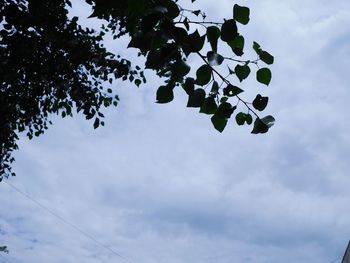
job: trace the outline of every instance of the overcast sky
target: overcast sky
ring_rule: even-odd
[[[91,124],[78,115],[74,119],[54,120],[54,124],[45,135],[31,141],[25,138],[20,141],[20,151],[15,153],[17,177],[9,179],[10,183],[101,242],[135,263],[276,263],[284,262],[313,263],[339,263],[350,236],[350,181],[349,168],[350,146],[350,125],[348,119],[350,94],[349,87],[350,51],[350,0],[263,0],[238,2],[251,7],[251,22],[242,29],[249,47],[254,39],[275,56],[275,64],[272,68],[273,78],[269,88],[249,80],[250,89],[269,96],[271,101],[265,113],[274,115],[278,121],[267,135],[251,135],[249,127],[237,127],[232,119],[222,135],[214,130],[208,117],[186,107],[186,98],[180,89],[172,103],[163,106],[155,103],[155,91],[162,83],[150,73],[148,84],[138,89],[126,83],[116,83],[115,88],[121,99],[119,108],[106,110],[106,127],[94,131]],[[0,244],[6,244],[11,251],[0,262],[27,263],[92,263],[127,262],[74,230],[5,184],[1,182]],[[232,0],[198,0],[197,6],[202,8],[208,16],[217,19],[232,16]],[[132,55],[132,51],[125,51],[123,44],[108,43],[112,49],[125,55]],[[88,16],[89,12],[76,3],[76,12]],[[194,57],[192,63],[199,63]]]

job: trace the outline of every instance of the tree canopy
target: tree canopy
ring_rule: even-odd
[[[113,83],[118,80],[130,82],[137,86],[145,85],[146,81],[143,70],[151,68],[159,77],[159,86],[155,92],[156,103],[169,103],[174,99],[174,88],[182,88],[188,96],[187,107],[198,108],[200,113],[208,114],[215,129],[222,132],[234,112],[237,125],[253,125],[252,133],[266,133],[273,124],[274,118],[270,115],[262,117],[258,114],[265,109],[269,98],[258,93],[253,101],[245,101],[242,96],[245,89],[242,82],[251,75],[255,75],[256,82],[268,86],[273,76],[268,66],[274,63],[274,57],[266,51],[256,42],[251,44],[257,58],[251,59],[245,58],[245,39],[239,32],[239,27],[247,25],[250,19],[250,8],[234,4],[232,10],[232,16],[218,21],[207,21],[205,12],[183,7],[178,0],[85,0],[92,10],[90,16],[101,20],[102,26],[98,30],[85,27],[78,23],[79,17],[69,17],[69,10],[72,5],[71,0],[2,0],[0,4],[0,77],[0,179],[16,174],[11,169],[11,164],[14,160],[12,152],[18,148],[17,143],[20,133],[25,133],[30,139],[43,134],[51,123],[50,116],[54,113],[63,117],[72,116],[74,112],[80,112],[88,119],[92,119],[93,127],[104,126],[103,107],[117,106],[119,99],[114,90],[106,87],[105,82]],[[135,48],[145,60],[145,66],[141,67],[120,56],[107,50],[103,42],[106,35],[112,36],[116,41],[123,36],[130,36],[129,48]],[[188,64],[188,58],[193,55],[198,56],[203,63],[197,69]],[[231,51],[230,56],[224,56],[219,49],[225,44]],[[195,0],[183,2],[191,7]]]

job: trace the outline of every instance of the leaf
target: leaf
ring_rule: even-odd
[[[236,21],[244,25],[248,24],[249,20],[250,20],[249,15],[250,15],[250,11],[248,7],[240,6],[236,4],[235,4],[233,8],[233,16]]]
[[[254,40],[253,44],[253,48],[258,55],[260,55],[260,54],[262,51],[260,45],[256,42]]]
[[[146,16],[144,16],[141,22],[141,30],[144,32],[148,32],[154,29],[154,28],[160,20],[162,16],[161,15],[160,13],[153,13]]]
[[[211,96],[216,96],[218,93],[219,89],[219,85],[217,81],[213,81],[213,83],[210,93]]]
[[[100,123],[100,122],[99,118],[96,118],[93,125],[94,129],[97,129],[99,127]]]
[[[252,120],[252,116],[248,113],[245,113],[241,112],[237,114],[235,118],[237,124],[240,126],[244,125],[246,122],[248,125],[252,124],[253,118]]]
[[[269,128],[272,127],[274,125],[275,119],[273,116],[269,115],[264,117],[260,120],[263,121]]]
[[[269,65],[273,64],[274,62],[274,57],[272,55],[265,51],[261,51],[259,55],[259,58],[264,62]]]
[[[217,46],[218,40],[221,34],[220,29],[218,27],[214,26],[209,26],[206,33],[209,44],[210,42],[211,47],[214,52],[217,52]]]
[[[220,99],[220,103],[223,103],[228,101],[228,97],[223,97]]]
[[[238,65],[235,67],[235,71],[236,75],[240,81],[241,82],[248,77],[251,71],[249,66],[248,65],[240,66],[242,65]]]
[[[256,75],[257,81],[268,86],[271,80],[272,76],[271,71],[267,68],[262,68],[258,70]]]
[[[246,123],[249,125],[251,125],[253,121],[253,119],[251,115],[252,114],[247,113],[249,114],[246,114]]]
[[[241,126],[242,125],[244,125],[246,119],[245,114],[246,113],[241,112],[237,114],[235,118],[237,124]]]
[[[188,18],[186,17],[183,22],[185,27],[188,32],[190,28],[190,27]]]
[[[194,86],[195,80],[192,78],[186,78],[185,82],[182,86],[186,93],[189,95],[193,94],[195,86],[195,84]]]
[[[219,106],[215,114],[216,115],[221,118],[225,119],[229,119],[236,108],[236,106],[232,107],[232,105],[230,103],[226,102],[222,102]]]
[[[185,61],[181,60],[179,61],[178,61],[172,65],[172,71],[171,69],[173,79],[177,80],[181,80],[184,76],[188,74],[190,70],[190,67]]]
[[[269,128],[260,118],[257,118],[254,123],[253,129],[251,133],[253,134],[257,134],[262,133],[262,134],[267,132]]]
[[[167,103],[172,101],[174,97],[173,91],[172,87],[168,86],[160,86],[157,91],[156,96],[157,103]]]
[[[197,29],[196,31],[191,34],[187,35],[187,36],[183,33],[182,32],[182,37],[179,38],[179,41],[182,46],[182,48],[184,52],[186,55],[187,57],[190,53],[197,52],[198,52],[203,48],[205,40],[205,35],[201,36],[200,35]]]
[[[211,121],[215,129],[221,133],[225,128],[227,124],[227,119],[223,119],[218,117],[217,115],[213,115],[211,118]]]
[[[226,42],[232,41],[239,35],[238,32],[237,26],[235,20],[231,19],[230,20],[226,20],[223,24],[221,28],[221,39]]]
[[[217,105],[214,97],[211,96],[206,98],[200,109],[200,113],[210,114],[214,114],[216,111],[218,107]]]
[[[242,56],[244,54],[243,49],[244,49],[244,45],[245,41],[243,36],[239,35],[233,41],[229,41],[228,44],[231,48],[235,55],[240,56]]]
[[[205,64],[198,68],[196,72],[196,78],[197,76],[195,83],[198,85],[203,86],[207,84],[211,80],[211,76],[212,70],[210,66],[206,64]]]
[[[180,14],[180,10],[178,6],[174,1],[170,0],[161,0],[160,2],[165,8],[166,6],[167,11],[166,16],[171,20],[175,18]],[[138,0],[137,0],[137,2],[142,2]]]
[[[212,51],[209,51],[207,54],[207,58],[210,65],[213,66],[221,65],[224,60],[224,57],[223,56]]]
[[[264,97],[259,94],[258,94],[254,100],[252,104],[254,108],[260,111],[263,111],[266,107],[268,103],[268,97]]]
[[[145,64],[146,68],[153,69],[159,69],[161,66],[160,59],[161,61],[161,55],[159,50],[156,50],[148,52],[147,59]]]
[[[193,14],[197,16],[201,13],[201,10],[196,10],[191,12],[193,13]]]
[[[223,94],[226,96],[230,97],[235,96],[241,93],[242,91],[243,93],[243,90],[236,86],[231,85],[230,83],[228,86],[223,89]]]
[[[199,88],[194,90],[193,94],[189,95],[187,106],[188,107],[201,107],[205,100],[206,93],[205,93],[204,89]]]

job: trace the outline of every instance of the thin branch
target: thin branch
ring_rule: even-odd
[[[201,52],[196,52],[208,66],[210,66],[213,72],[214,72],[222,79],[224,83],[228,85],[233,85],[228,80],[219,73],[216,69],[212,67],[206,59],[207,58],[200,53]],[[256,112],[249,106],[247,102],[242,99],[237,95],[236,94],[236,98],[246,106],[248,110],[252,112],[256,117],[260,119],[260,118]]]

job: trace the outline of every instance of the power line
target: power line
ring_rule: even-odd
[[[104,248],[113,254],[130,263],[134,263],[131,260],[121,254],[110,247],[99,241],[91,235],[88,233],[82,230],[78,227],[72,223],[62,217],[47,207],[30,196],[22,191],[21,190],[10,183],[4,180],[4,182],[14,190],[31,201],[33,202],[41,208],[45,210],[53,216],[55,217],[65,224],[69,226],[78,232],[98,245]]]

